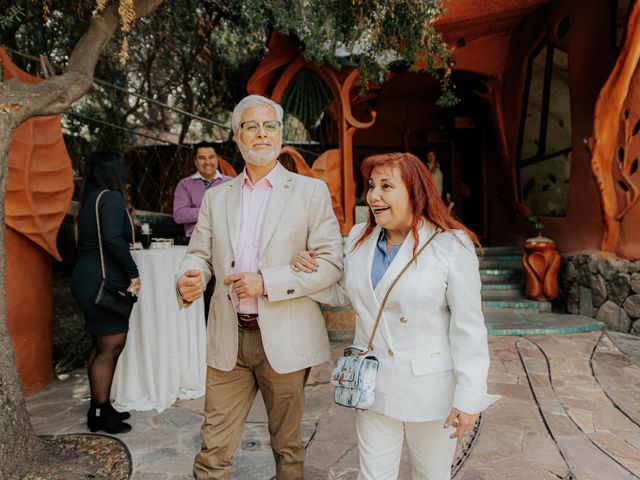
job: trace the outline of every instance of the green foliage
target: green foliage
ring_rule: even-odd
[[[342,65],[352,65],[359,70],[362,85],[383,80],[383,75],[393,63],[400,61],[412,65],[422,60],[426,65],[426,70],[437,78],[442,76],[443,104],[452,105],[456,100],[449,86],[447,65],[451,52],[433,26],[433,21],[444,12],[441,0],[408,0],[400,2],[396,0],[308,0],[304,2],[294,2],[295,8],[282,8],[281,2],[268,2],[264,8],[276,11],[282,9],[274,18],[274,28],[298,39],[305,58],[317,64],[330,65],[338,68]]]
[[[96,69],[96,77],[121,85],[159,101],[204,117],[228,121],[229,110],[245,93],[246,83],[265,53],[268,40],[274,29],[296,40],[304,57],[317,64],[336,67],[351,66],[358,68],[363,89],[371,82],[382,82],[386,71],[392,66],[423,64],[426,70],[442,80],[442,95],[437,104],[449,106],[458,102],[448,83],[450,70],[447,66],[450,50],[433,27],[433,20],[443,13],[442,0],[199,0],[171,1],[167,0],[153,13],[135,22],[128,33],[129,61],[123,68],[119,63],[121,31],[108,46]],[[0,43],[26,53],[46,55],[53,64],[64,65],[79,37],[87,28],[96,0],[50,0],[48,19],[44,22],[42,1],[16,0],[0,17],[0,21],[10,22],[8,28],[0,29]],[[175,133],[181,140],[189,137],[226,138],[227,132],[209,124],[197,122],[115,89],[102,88],[73,106],[78,113],[134,129],[143,125],[146,129]],[[38,75],[38,62],[22,62],[16,58],[20,66]],[[312,115],[319,110],[324,92],[318,91],[319,98],[308,100],[319,104],[306,110]],[[298,118],[308,129],[310,118]]]
[[[448,80],[443,80],[443,88],[441,96],[435,101],[437,106],[446,108],[455,106],[460,102],[459,98],[453,92]]]
[[[11,5],[4,13],[0,14],[0,29],[4,30],[10,26],[14,22],[19,20],[24,17],[25,13],[22,8],[18,5]]]
[[[542,236],[543,235],[544,225],[538,218],[536,215],[531,215],[527,217],[527,219],[533,226],[536,231],[538,236]]]

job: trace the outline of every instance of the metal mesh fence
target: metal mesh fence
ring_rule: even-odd
[[[135,128],[119,125],[80,113],[73,108],[63,114],[63,122],[66,144],[71,158],[76,180],[76,195],[78,195],[84,169],[84,163],[95,150],[111,150],[123,154],[127,168],[128,199],[135,209],[167,214],[172,214],[173,194],[178,181],[195,171],[193,163],[193,152],[190,144],[173,142],[165,137],[171,136],[171,132],[157,132],[149,133],[152,129],[143,126]],[[238,173],[244,167],[244,163],[234,142],[228,134],[226,139],[213,140],[219,155],[228,162]],[[310,165],[326,147],[318,142],[293,140],[285,143],[296,148]],[[295,171],[293,164],[288,158],[282,156],[281,161],[286,168]],[[292,121],[285,123],[285,137]],[[170,111],[172,117],[186,115]],[[193,122],[202,123],[202,119]]]
[[[119,125],[80,113],[73,108],[63,114],[65,141],[71,158],[74,171],[76,184],[75,195],[78,195],[84,171],[84,162],[97,150],[108,150],[122,153],[127,169],[127,190],[129,202],[135,209],[167,214],[172,214],[173,193],[179,180],[194,172],[192,145],[173,142],[165,137],[171,136],[171,132],[161,132],[145,133],[152,129],[139,126],[135,128],[125,125]],[[228,141],[219,141],[218,149],[222,156],[233,164],[237,164],[239,160],[224,153],[234,151]]]
[[[134,131],[125,131],[120,127],[102,124],[100,121],[86,117],[79,117],[71,111],[66,113],[63,118],[66,127],[72,126],[72,130],[83,129],[89,130],[91,134],[77,135],[68,130],[65,134],[65,142],[70,155],[75,176],[76,187],[74,199],[78,196],[84,172],[85,162],[95,150],[110,150],[122,153],[127,169],[127,188],[128,200],[135,209],[171,214],[173,192],[180,178],[192,172],[193,168],[191,146],[156,140],[151,144],[140,144],[140,135]],[[145,135],[143,139],[150,140]]]

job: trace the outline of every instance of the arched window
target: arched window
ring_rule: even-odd
[[[330,90],[322,78],[310,69],[304,68],[295,75],[282,97],[281,104],[285,112],[284,142],[292,144],[303,143],[315,143],[324,144],[326,140],[326,124],[330,119],[327,110],[332,99]]]
[[[627,24],[629,17],[631,8],[633,1],[631,0],[614,0],[612,3],[612,17],[613,21],[612,32],[612,44],[616,47],[621,47],[625,37]]]
[[[568,53],[553,46],[545,44],[535,51],[529,63],[526,92],[517,162],[521,201],[530,208],[535,214],[549,216],[565,216],[567,207],[571,154],[571,123],[569,69]]]

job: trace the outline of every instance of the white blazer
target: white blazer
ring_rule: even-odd
[[[258,297],[259,325],[264,349],[271,366],[279,373],[288,373],[322,363],[330,358],[330,346],[323,316],[318,304],[308,296],[337,282],[342,275],[342,240],[326,184],[322,181],[294,174],[278,164],[278,172],[267,205],[259,251],[260,267],[268,297]],[[214,273],[217,279],[209,313],[207,332],[207,365],[220,370],[229,371],[236,365],[238,349],[238,329],[235,307],[231,299],[230,288],[223,284],[224,278],[235,272],[235,263],[241,223],[243,174],[206,192],[196,225],[185,256],[176,275],[176,280],[186,271],[191,269],[201,271],[204,286]],[[291,260],[300,250],[314,250],[318,251],[319,271],[311,275],[293,272],[290,266]],[[189,306],[178,297],[178,303],[183,307]]]
[[[487,336],[481,305],[481,286],[478,261],[473,244],[464,232],[457,230],[438,234],[401,278],[390,293],[373,342],[375,354],[380,362],[376,383],[374,404],[371,410],[402,421],[420,422],[445,419],[453,406],[466,413],[478,413],[500,398],[486,393],[489,362]],[[363,243],[353,251],[353,245],[363,231],[366,224],[357,224],[350,232],[346,247],[344,288],[338,285],[312,296],[319,301],[335,305],[346,305],[350,299],[356,311],[356,329],[354,342],[367,344],[382,300],[390,285],[412,257],[414,242],[411,232],[374,290],[371,281],[371,271],[374,253],[381,229],[378,225]],[[425,222],[419,230],[419,248],[435,233],[435,226]]]

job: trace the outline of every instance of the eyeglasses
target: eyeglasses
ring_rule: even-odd
[[[279,131],[281,126],[281,122],[274,120],[271,121],[266,121],[261,124],[256,121],[250,121],[244,122],[240,124],[241,129],[246,133],[254,135],[258,133],[261,126],[267,134],[274,134]]]

